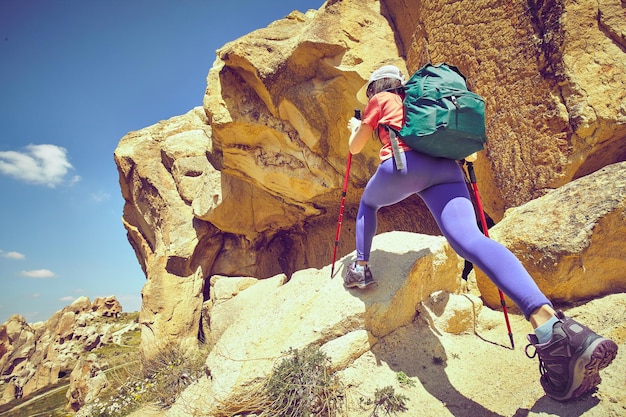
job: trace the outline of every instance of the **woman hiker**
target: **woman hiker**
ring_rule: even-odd
[[[609,365],[616,356],[618,347],[615,342],[599,335],[580,323],[556,311],[517,258],[506,247],[487,237],[479,230],[463,173],[457,162],[449,159],[432,157],[412,150],[398,138],[404,169],[396,170],[388,131],[381,126],[387,125],[399,131],[404,121],[403,97],[403,76],[397,66],[387,65],[374,71],[368,81],[357,93],[358,100],[366,105],[361,121],[353,117],[347,125],[350,130],[349,149],[352,154],[358,154],[375,132],[382,143],[379,166],[368,182],[362,195],[356,221],[356,238],[357,260],[348,267],[344,280],[345,288],[367,288],[375,282],[368,264],[372,242],[377,229],[377,213],[380,208],[397,203],[416,193],[424,200],[442,232],[452,247],[460,256],[478,266],[521,310],[534,329],[534,333],[527,336],[530,343],[527,347],[527,356],[531,344],[539,357],[541,385],[548,396],[560,401],[573,399],[592,389],[601,382],[599,371]]]

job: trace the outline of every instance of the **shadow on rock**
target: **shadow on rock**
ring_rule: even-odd
[[[446,352],[436,335],[424,319],[418,318],[412,323],[398,330],[385,338],[384,343],[377,343],[372,350],[378,362],[385,362],[393,370],[397,372],[401,371],[411,378],[417,378],[428,393],[440,401],[451,414],[457,417],[472,417],[479,416],[494,417],[501,416],[467,397],[457,390],[450,381],[445,371],[448,359]]]
[[[578,417],[583,415],[591,409],[599,404],[599,399],[592,396],[594,393],[588,393],[575,400],[563,403],[556,401],[547,396],[545,396],[539,399],[530,410],[526,409],[520,409],[515,413],[513,417],[525,417],[530,415],[530,413],[544,415],[552,415],[562,417]]]
[[[371,349],[378,364],[385,363],[395,372],[404,372],[409,378],[417,378],[427,392],[435,398],[455,417],[502,417],[464,395],[451,383],[446,372],[448,358],[445,348],[425,318],[416,316],[415,306],[437,288],[438,272],[459,276],[451,262],[449,270],[436,270],[436,252],[446,256],[445,252],[438,252],[436,243],[426,247],[415,244],[411,247],[405,246],[404,253],[376,248],[372,252],[372,267],[377,285],[365,290],[349,290],[364,303],[366,311],[365,326],[367,330],[384,338]],[[407,282],[407,271],[415,271],[416,261],[426,266],[419,271],[413,283]],[[342,275],[348,266],[355,259],[344,259],[343,266],[338,273]],[[391,306],[395,303],[405,303],[405,308]],[[384,327],[392,332],[378,332]],[[380,321],[387,321],[388,326],[381,325]],[[397,316],[411,314],[403,319]],[[454,285],[447,290],[455,290]]]

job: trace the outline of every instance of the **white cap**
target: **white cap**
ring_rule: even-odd
[[[367,90],[368,86],[373,82],[381,79],[388,78],[399,80],[402,83],[404,83],[404,78],[399,68],[395,66],[391,65],[385,65],[372,73],[367,83],[361,87],[356,96],[359,101],[364,104],[368,103]]]

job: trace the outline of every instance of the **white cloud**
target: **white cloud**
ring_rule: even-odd
[[[52,271],[45,269],[38,269],[40,270],[21,271],[21,275],[24,276],[31,278],[40,278],[42,279],[55,277],[56,276]]]
[[[76,300],[76,298],[72,296],[66,296],[62,297],[58,300],[65,302],[72,302]]]
[[[22,253],[12,251],[10,252],[5,252],[0,250],[0,256],[4,257],[5,258],[18,260],[25,259],[25,255],[21,254]]]
[[[41,294],[39,293],[33,293],[32,295],[31,293],[31,298],[40,298]]]
[[[101,191],[99,191],[99,192],[91,194],[91,199],[96,202],[98,203],[106,201],[110,199],[111,195],[108,193]]]
[[[67,152],[65,148],[50,144],[32,145],[27,146],[25,152],[9,151],[0,152],[0,173],[11,176],[19,180],[39,185],[45,185],[52,188],[63,183],[68,172],[73,167],[69,162],[67,158]],[[81,177],[75,176],[69,181],[72,183],[76,182]]]

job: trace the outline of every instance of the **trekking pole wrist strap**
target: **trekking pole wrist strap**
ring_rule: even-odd
[[[396,170],[404,170],[404,162],[402,161],[400,149],[396,130],[386,125],[381,125],[389,134],[390,141],[392,150],[392,154],[396,165]]]

